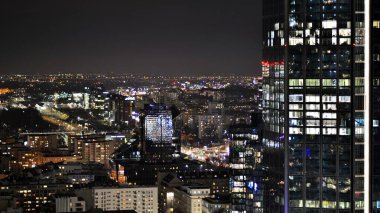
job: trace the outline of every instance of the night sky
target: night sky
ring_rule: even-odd
[[[255,75],[260,74],[261,43],[261,0],[105,0],[101,1],[97,0],[0,0],[0,73],[112,73],[134,73],[175,75],[226,74]]]

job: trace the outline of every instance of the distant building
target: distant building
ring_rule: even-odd
[[[157,181],[159,197],[159,210],[160,212],[171,213],[174,211],[174,187],[178,187],[183,185],[183,182],[179,179],[175,173],[159,173],[158,176],[158,181]]]
[[[27,136],[27,142],[26,146],[27,146],[31,148],[42,149],[57,149],[59,144],[59,139],[57,134],[31,134]]]
[[[91,102],[91,107],[92,109],[108,111],[110,108],[109,96],[109,92],[105,91],[103,87],[101,86],[98,87],[92,90],[90,98]]]
[[[85,201],[81,198],[75,196],[63,195],[61,196],[56,196],[55,199],[55,209],[56,213],[76,212],[85,212],[86,210],[86,205]]]
[[[55,163],[64,162],[74,162],[79,160],[82,158],[79,156],[74,155],[67,153],[56,152],[52,151],[54,152],[38,152],[35,157],[34,160],[36,164],[36,165],[40,165],[51,162]]]
[[[183,169],[177,174],[178,178],[188,185],[200,185],[208,187],[210,190],[210,196],[225,195],[229,195],[229,175],[228,170],[216,168],[212,169],[208,168],[204,165],[201,164],[200,166],[208,170],[207,171],[198,167],[199,168],[193,168],[186,170]]]
[[[58,166],[60,173],[65,175],[71,173],[77,172],[81,172],[84,168],[82,164],[80,163],[62,163],[58,165]]]
[[[82,156],[83,154],[83,145],[85,142],[96,141],[104,141],[105,139],[104,135],[100,135],[93,134],[89,135],[72,135],[69,141],[69,149],[73,151],[73,153]]]
[[[229,194],[229,190],[228,186],[229,180],[227,171],[202,171],[198,168],[193,167],[187,170],[183,168],[176,173],[159,173],[157,183],[159,191],[159,207],[161,212],[173,212],[174,208],[174,188],[182,186],[188,186],[201,185],[201,186],[209,189],[209,196],[214,197],[227,197]]]
[[[0,212],[3,213],[22,213],[23,211],[24,210],[20,207],[17,207],[17,201],[16,197],[11,194],[6,194],[8,195],[0,195]]]
[[[95,174],[88,173],[82,172],[84,173],[70,173],[66,175],[67,178],[71,184],[87,184],[94,181],[95,179]]]
[[[121,145],[121,142],[117,141],[88,141],[83,144],[83,148],[82,159],[89,162],[96,162],[106,164],[109,159],[110,159],[110,155]]]
[[[173,141],[173,124],[171,111],[165,106],[157,104],[146,104],[144,110],[144,114],[142,118],[142,140],[143,161],[148,162],[155,163],[162,162],[166,162],[173,161],[176,150],[176,145]]]
[[[133,97],[129,97],[121,95],[112,94],[110,97],[111,104],[110,108],[112,113],[111,118],[115,124],[122,126],[133,126],[133,122],[132,115],[136,108],[135,103],[136,105],[136,99]]]
[[[238,124],[231,126],[228,132],[228,138],[230,145],[230,154],[229,159],[231,171],[230,176],[231,212],[236,213],[250,212],[255,213],[263,212],[264,202],[264,185],[263,181],[264,177],[262,167],[262,152],[261,131],[260,126],[261,116],[257,116],[259,119],[255,121],[255,126],[246,124]]]
[[[16,205],[17,208],[22,208],[24,212],[36,212],[40,208],[47,203],[51,195],[58,193],[64,193],[70,188],[74,185],[69,184],[57,183],[53,183],[49,182],[45,183],[41,181],[35,182],[37,181],[32,182],[28,181],[26,182],[20,182],[3,185],[0,188],[0,194],[6,194],[14,196],[17,200]]]
[[[76,191],[76,194],[84,198],[89,208],[94,208],[101,209],[104,211],[131,210],[141,213],[158,213],[158,200],[157,187],[142,186],[140,187],[95,187],[91,189],[81,189]]]
[[[202,213],[202,199],[210,196],[210,190],[208,187],[198,186],[182,186],[174,188],[174,212],[189,213]]]
[[[226,213],[230,212],[230,201],[228,197],[224,198],[213,198],[209,197],[207,198],[203,198],[202,201],[202,213]]]
[[[85,137],[77,138],[74,140],[74,144],[75,150],[76,150],[78,155],[82,156],[82,160],[86,162],[94,162],[101,163],[107,166],[109,165],[109,161],[111,154],[112,154],[122,145],[123,141],[117,140],[105,140],[105,136],[97,137],[98,136],[93,137],[87,136],[83,136]]]
[[[199,115],[197,116],[198,126],[198,138],[203,139],[213,139],[222,138],[223,131],[225,127],[223,122],[224,120],[222,115],[214,114],[216,115]]]
[[[126,177],[126,183],[133,185],[155,185],[157,180],[157,176],[159,172],[177,172],[184,168],[184,166],[179,162],[157,163],[151,164],[153,163],[137,162],[127,162],[126,164],[122,164],[124,168],[124,174]]]

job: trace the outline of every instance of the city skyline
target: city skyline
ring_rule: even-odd
[[[68,0],[56,4],[46,1],[34,3],[0,3],[0,21],[8,22],[3,27],[9,34],[0,34],[0,75],[0,212],[104,212],[124,210],[135,213],[380,213],[380,81],[380,0],[261,0],[262,12],[257,14],[251,8],[261,9],[254,1],[209,0],[201,1],[148,0],[102,3],[97,0]],[[240,45],[255,52],[251,42],[261,46],[260,53],[249,59],[251,66],[260,60],[261,76],[244,65],[245,57],[235,60],[238,55],[250,56]],[[38,72],[34,69],[48,66],[66,68],[72,67],[95,68],[92,72]],[[25,74],[1,72],[8,65],[16,69],[26,66],[36,71]],[[262,29],[256,30],[251,18],[259,15]],[[250,36],[263,32],[259,41]],[[231,67],[240,69],[239,75],[231,71]],[[125,65],[134,71],[118,70]]]

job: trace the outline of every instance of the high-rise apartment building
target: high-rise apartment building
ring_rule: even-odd
[[[158,213],[158,200],[157,187],[151,186],[131,187],[127,187],[122,186],[118,187],[98,187],[88,188],[76,190],[76,194],[81,197],[86,201],[86,205],[89,209],[94,208],[101,209],[104,211],[112,211],[135,210],[136,212],[147,213]]]
[[[267,212],[380,212],[379,175],[379,158],[375,154],[379,147],[379,74],[377,70],[379,66],[379,2],[374,0],[288,0],[282,1],[270,0],[263,3],[264,26],[263,37],[263,116],[265,124],[263,139],[265,150],[264,162],[270,170],[273,184],[270,189],[272,193]]]

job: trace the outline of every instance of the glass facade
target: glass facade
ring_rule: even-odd
[[[374,212],[380,208],[380,160],[375,153],[380,153],[379,120],[380,83],[379,64],[380,60],[379,47],[380,41],[379,1],[361,0],[301,0],[269,1],[265,0],[264,5],[263,64],[263,116],[265,123],[263,142],[265,147],[264,161],[274,175],[273,191],[278,192],[272,200],[283,205],[284,212],[365,212],[365,205],[370,205]],[[372,205],[365,202],[365,182],[367,159],[371,159],[371,190]],[[371,1],[371,39],[366,41],[366,8]],[[366,47],[370,47],[370,74],[366,74]],[[372,84],[370,94],[365,93],[365,82],[369,79]],[[366,125],[365,115],[369,111],[371,123]],[[365,152],[365,147],[368,143],[372,154]],[[272,154],[270,159],[265,159],[267,154]],[[370,126],[370,130],[366,131],[366,126]],[[278,172],[282,166],[282,174]],[[370,139],[366,140],[366,134]]]
[[[167,107],[162,105],[156,104],[148,104],[144,106],[144,112],[142,118],[142,125],[141,132],[143,157],[144,161],[152,163],[165,162],[170,162],[174,160],[174,156],[176,151],[176,143],[173,142],[173,134],[174,132],[173,127],[172,114]]]
[[[365,110],[364,106],[365,98],[365,57],[364,53],[365,45],[365,13],[364,0],[356,0],[355,5],[354,22],[355,20],[354,49],[355,53],[354,62],[354,67],[355,69],[353,82],[355,87],[354,100],[354,121],[355,119],[354,128],[355,128],[354,135],[354,165],[354,181],[355,185],[354,190],[354,207],[356,211],[363,211],[365,204],[364,198],[365,188],[364,184],[365,168]]]
[[[245,124],[236,124],[238,125],[231,126],[228,132],[228,138],[230,146],[230,153],[229,158],[231,171],[230,180],[230,184],[231,204],[230,209],[232,213],[244,213],[242,212],[262,213],[264,208],[263,201],[263,194],[264,190],[263,181],[264,178],[262,166],[262,151],[260,130]]]
[[[372,130],[371,139],[372,145],[371,149],[372,169],[372,178],[371,183],[372,189],[372,195],[371,193],[373,210],[372,212],[376,213],[380,213],[380,130],[379,126],[380,114],[380,1],[376,0],[373,0],[371,7],[371,19],[370,23],[372,24],[371,41],[371,54],[372,58],[371,71],[372,92],[371,96],[372,104],[371,110],[372,124]]]
[[[265,194],[264,198],[265,212],[282,212],[284,208],[284,167],[285,119],[286,115],[285,104],[285,87],[286,83],[285,78],[285,26],[284,22],[285,14],[285,1],[271,0],[266,0],[263,4],[263,59],[262,64],[263,86],[263,91],[262,100],[264,128],[263,133],[263,162],[269,174],[265,184]]]
[[[145,140],[152,141],[152,143],[172,143],[173,131],[172,116],[170,112],[160,112],[153,115],[146,115],[145,120]]]

